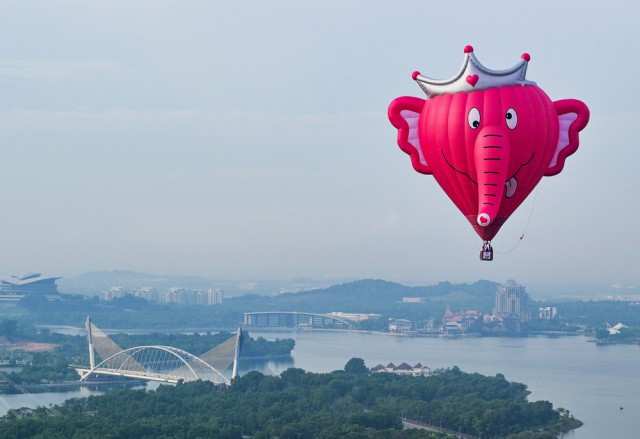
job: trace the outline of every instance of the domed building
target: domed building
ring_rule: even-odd
[[[59,294],[57,288],[56,281],[61,277],[44,277],[39,273],[27,273],[0,278],[0,294],[5,295],[17,295],[21,296],[28,295],[46,295]]]

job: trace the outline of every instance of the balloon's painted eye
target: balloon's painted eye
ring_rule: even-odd
[[[505,117],[508,128],[512,130],[516,128],[518,121],[517,113],[516,112],[513,108],[509,108],[506,113]]]
[[[473,107],[469,112],[468,117],[468,123],[471,129],[477,129],[480,125],[480,120],[481,120],[479,111],[477,108]]]

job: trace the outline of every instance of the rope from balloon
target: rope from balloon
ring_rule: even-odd
[[[519,238],[513,246],[512,248],[505,252],[495,252],[498,254],[508,254],[515,251],[524,238],[527,230],[531,221],[536,202],[537,197],[538,193],[538,187],[536,187],[533,200],[529,214],[528,218],[523,231]],[[490,241],[484,241],[480,250],[480,260],[485,261],[492,261],[493,259],[494,251]]]
[[[516,249],[522,241],[529,226],[533,213],[535,206],[538,193],[539,187],[536,187],[533,200],[530,211],[528,219],[526,223],[523,231],[520,237],[516,242],[511,249],[505,252],[498,252],[498,254],[508,254],[516,250]]]

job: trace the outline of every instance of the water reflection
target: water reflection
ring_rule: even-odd
[[[145,389],[149,391],[155,390],[161,385],[173,385],[165,383],[151,381],[149,382],[139,382],[134,385],[122,383],[116,383],[108,385],[99,385],[88,383],[84,385],[70,389],[66,388],[56,388],[45,392],[25,394],[21,393],[12,393],[0,394],[0,416],[4,416],[11,409],[15,410],[23,407],[34,408],[40,406],[59,405],[70,399],[101,395],[115,388],[128,387],[134,389]],[[288,356],[275,359],[240,359],[238,374],[243,375],[253,370],[258,371],[266,375],[278,375],[288,368],[294,367],[294,361],[292,357]]]
[[[0,416],[4,416],[11,409],[16,410],[20,408],[35,408],[41,406],[59,405],[68,399],[86,397],[103,394],[110,389],[103,386],[99,387],[87,385],[70,390],[62,391],[54,391],[39,393],[0,394]],[[137,386],[133,388],[142,388],[142,386]]]
[[[267,375],[279,375],[284,371],[289,368],[295,367],[295,363],[293,358],[289,356],[285,357],[280,357],[276,359],[246,359],[240,358],[238,372],[241,376],[251,371],[257,371]]]

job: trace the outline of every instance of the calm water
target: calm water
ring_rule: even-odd
[[[476,372],[486,375],[504,374],[508,380],[525,383],[531,392],[529,400],[549,400],[556,408],[565,407],[585,423],[581,428],[564,435],[564,439],[603,439],[608,438],[633,439],[640,438],[640,346],[623,345],[601,346],[588,342],[585,337],[533,338],[408,338],[371,334],[310,332],[300,331],[296,333],[269,333],[259,334],[268,339],[291,337],[297,341],[293,354],[295,367],[318,372],[326,372],[342,368],[351,357],[362,357],[369,368],[381,364],[406,362],[412,365],[419,362],[433,369],[456,366],[467,372]]]
[[[565,435],[564,439],[640,438],[640,346],[598,346],[583,337],[533,338],[407,338],[382,335],[341,332],[277,332],[259,333],[252,331],[252,335],[260,335],[268,339],[283,338],[294,338],[296,342],[292,361],[261,363],[257,367],[265,372],[278,374],[290,366],[316,372],[327,372],[343,368],[351,357],[362,357],[369,368],[379,364],[407,362],[412,365],[419,362],[434,369],[456,366],[467,372],[476,372],[487,375],[504,374],[508,380],[526,383],[531,393],[529,400],[549,400],[556,407],[565,407],[586,425]],[[45,405],[58,404],[69,398],[103,393],[83,388],[72,392],[35,394]],[[43,405],[23,395],[0,395],[13,408]],[[0,415],[8,411],[0,399]],[[150,384],[147,388],[155,388],[158,384]],[[241,373],[247,370],[241,366]]]
[[[25,407],[33,408],[40,406],[60,405],[65,401],[69,399],[104,394],[108,389],[97,390],[89,387],[80,387],[76,389],[67,391],[35,393],[31,394],[0,394],[0,416],[4,416],[9,410],[9,408],[14,409]],[[154,382],[150,382],[143,386],[135,386],[130,388],[137,389],[155,389],[162,383]],[[122,388],[120,385],[116,388]]]

